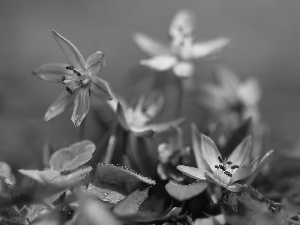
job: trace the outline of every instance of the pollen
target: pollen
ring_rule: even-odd
[[[223,163],[223,161],[221,157],[222,156],[218,156],[218,160],[222,163]]]
[[[62,82],[63,84],[65,80],[65,76],[62,76]]]
[[[73,69],[73,73],[77,76],[81,76],[81,75],[77,70]]]
[[[70,89],[72,88],[66,87],[67,92],[69,92],[71,94],[75,93],[74,92],[74,90]]]
[[[70,70],[74,70],[74,66],[67,66],[66,69]]]

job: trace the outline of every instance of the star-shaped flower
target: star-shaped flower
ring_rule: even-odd
[[[186,176],[185,176],[177,170],[176,171],[176,166],[182,163],[185,164],[190,164],[191,162],[190,147],[184,146],[183,132],[180,127],[175,127],[170,130],[168,137],[167,143],[161,143],[158,147],[158,158],[159,162],[157,168],[157,172],[162,180],[166,180],[171,178],[178,182],[183,181]]]
[[[194,42],[195,20],[195,16],[193,12],[186,10],[181,10],[174,17],[169,29],[169,38],[170,36],[169,47],[159,42],[144,34],[138,33],[134,34],[134,39],[137,45],[152,58],[139,61],[143,65],[151,69],[158,71],[164,71],[172,69],[175,75],[181,78],[186,78],[191,77],[194,73],[194,60],[207,57],[222,50],[229,45],[230,41],[229,39],[223,37],[203,42]]]
[[[55,31],[52,31],[54,37],[66,56],[70,63],[71,64],[57,63],[49,63],[41,66],[33,72],[34,75],[44,80],[53,82],[66,84],[66,91],[61,94],[52,104],[48,109],[44,117],[45,122],[52,119],[65,111],[74,104],[74,110],[71,118],[75,126],[79,126],[89,111],[90,101],[90,93],[103,100],[112,100],[111,92],[107,84],[103,80],[98,77],[105,64],[104,55],[100,50],[89,56],[87,60],[85,61],[78,49],[68,40]]]
[[[214,183],[229,190],[234,192],[238,192],[242,190],[243,185],[235,182],[245,178],[252,174],[260,164],[262,158],[258,158],[249,163],[249,155],[251,151],[251,137],[245,138],[235,149],[227,159],[222,157],[218,149],[213,141],[208,137],[202,134],[201,135],[201,140],[197,140],[202,144],[199,145],[200,149],[194,149],[195,153],[196,160],[198,168],[181,165],[176,168],[188,176],[189,176],[195,179],[202,180],[206,180]]]
[[[200,97],[199,102],[204,105],[215,114],[228,120],[228,116],[229,117],[233,116],[238,117],[238,121],[251,117],[253,121],[257,121],[260,117],[258,107],[258,103],[261,97],[261,93],[259,85],[257,80],[251,78],[244,81],[240,81],[236,75],[230,70],[223,66],[219,66],[216,70],[215,76],[216,84],[206,84],[200,88],[204,93],[204,95]]]
[[[162,109],[164,104],[164,97],[160,94],[156,93],[152,93],[146,97],[145,96],[141,96],[136,104],[133,106],[128,105],[124,99],[118,97],[114,97],[112,101],[108,102],[111,108],[116,112],[120,125],[126,130],[131,132],[137,136],[150,137],[157,133],[161,133],[167,131],[173,127],[181,125],[185,120],[184,118],[181,118],[166,122],[158,123],[153,123],[153,120],[157,117],[159,113]],[[146,103],[146,98],[148,100]]]

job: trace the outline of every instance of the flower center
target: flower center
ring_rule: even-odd
[[[66,68],[67,70],[71,70],[76,76],[72,75],[67,75],[62,77],[62,83],[67,85],[66,90],[71,94],[72,94],[79,88],[83,88],[88,84],[90,80],[89,76],[85,75],[82,74],[75,69],[74,70],[74,66],[67,66]]]
[[[218,169],[222,170],[226,176],[227,175],[228,177],[232,177],[232,172],[236,169],[240,167],[237,165],[232,165],[234,164],[230,161],[227,161],[226,157],[224,160],[219,155],[218,159],[221,164],[217,165],[215,165],[215,168]],[[227,171],[231,169],[231,172]]]

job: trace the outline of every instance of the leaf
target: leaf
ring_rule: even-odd
[[[85,141],[78,142],[66,148],[63,148],[57,151],[51,156],[49,164],[50,166],[53,170],[62,171],[69,171],[74,170],[84,164],[88,162],[92,157],[92,155],[96,148],[94,144],[91,141],[87,140],[83,140]]]
[[[19,172],[24,175],[31,178],[39,183],[44,184],[50,183],[54,178],[60,176],[60,172],[53,170],[47,170],[43,171],[35,170],[28,170],[20,169]]]
[[[26,219],[28,214],[28,210],[25,206],[22,210],[20,210],[15,206],[10,207],[2,208],[0,211],[0,222],[7,222],[3,224],[29,224],[27,220]]]
[[[109,164],[98,164],[95,173],[95,181],[93,182],[104,183],[113,184],[118,186],[121,187],[124,192],[128,194],[131,193],[137,189],[141,187],[143,187],[147,185],[154,185],[155,183],[156,182],[152,180],[136,173],[125,168],[119,167]]]
[[[181,185],[171,181],[168,182],[165,187],[167,192],[174,198],[180,201],[184,201],[189,199],[201,193],[205,190],[207,186],[207,182],[198,182],[187,185]]]
[[[103,183],[98,183],[95,185],[91,183],[88,187],[89,188],[81,187],[81,189],[83,192],[96,195],[100,200],[114,204],[118,203],[126,197],[126,195],[121,189],[121,188],[115,185]]]

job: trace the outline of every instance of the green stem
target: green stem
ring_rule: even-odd
[[[177,104],[175,110],[175,118],[177,118],[181,116],[182,105],[183,103],[183,97],[184,93],[182,80],[180,78],[176,78],[176,84],[178,92],[178,99]]]

